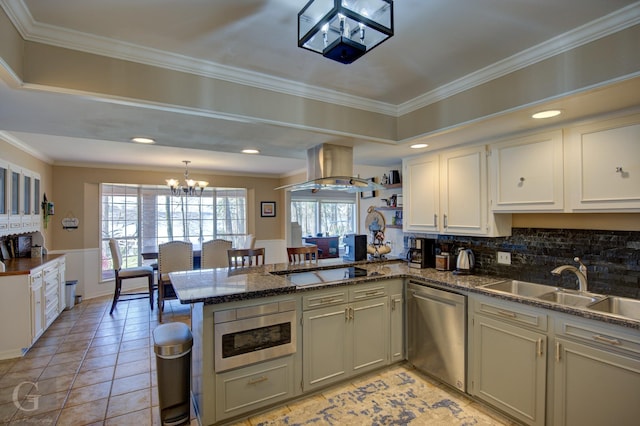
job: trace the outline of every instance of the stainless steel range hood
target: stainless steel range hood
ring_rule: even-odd
[[[275,189],[283,189],[291,191],[311,190],[313,193],[322,190],[357,192],[370,191],[384,189],[384,187],[371,181],[353,176],[353,149],[349,147],[330,144],[321,144],[307,150],[307,181],[300,183],[283,186]]]

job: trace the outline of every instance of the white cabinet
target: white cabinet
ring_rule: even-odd
[[[612,119],[570,129],[566,160],[566,166],[570,173],[570,188],[571,208],[576,211],[640,211],[640,142],[640,114],[627,117]]]
[[[439,231],[440,197],[440,189],[439,155],[435,154],[404,160],[403,169],[404,182],[403,187],[403,197],[404,207],[403,228],[404,232],[431,232],[435,233]]]
[[[38,266],[23,274],[13,274],[0,277],[0,286],[3,296],[0,301],[0,359],[16,358],[23,355],[37,340],[58,316],[64,307],[64,293],[60,293],[60,279],[64,280],[65,258],[62,256]]]
[[[637,424],[640,414],[638,395],[640,388],[640,335],[622,327],[588,320],[568,317],[558,322],[556,332],[558,336],[555,343],[554,400],[553,424],[557,426],[566,426],[578,425],[582,426],[611,424],[612,425],[628,425]]]
[[[484,144],[463,149],[443,152],[438,155],[430,155],[404,160],[404,201],[405,205],[404,232],[430,232],[457,235],[503,236],[511,234],[511,216],[507,214],[496,215],[490,212],[488,196],[487,153]]]
[[[563,211],[564,205],[564,189],[563,138],[561,129],[539,134],[531,135],[494,144],[490,148],[490,181],[492,205],[492,210],[504,212]]]
[[[40,176],[36,173],[22,168],[14,164],[6,162],[0,160],[0,236],[39,231],[40,227],[40,211],[39,200],[41,188]]]
[[[44,331],[44,310],[45,308],[44,299],[43,272],[41,269],[37,271],[33,271],[30,275],[31,308],[30,310],[31,314],[31,343],[34,343],[41,335]]]
[[[470,393],[507,413],[527,425],[545,425],[545,406],[547,363],[547,317],[545,312],[514,303],[504,302],[478,297],[472,302],[473,310],[471,323],[473,336],[470,348],[470,368],[471,386]]]
[[[339,288],[315,291],[303,297],[303,390],[306,392],[391,363],[391,342],[398,338],[402,339],[402,330],[394,330],[394,335],[390,336],[391,317],[389,292],[397,293],[402,287],[402,280],[390,280]],[[396,302],[394,325],[398,326],[398,315],[403,316],[401,302]],[[395,351],[402,354],[403,341],[396,342]]]

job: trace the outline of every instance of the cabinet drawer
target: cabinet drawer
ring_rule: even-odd
[[[45,327],[48,327],[56,318],[58,314],[57,305],[56,305],[47,309],[45,315]]]
[[[474,312],[480,313],[511,322],[511,323],[528,326],[537,330],[546,331],[548,327],[548,317],[544,312],[530,308],[514,303],[502,303],[488,302],[483,299],[475,302]]]
[[[576,319],[564,318],[556,323],[556,334],[561,336],[570,337],[576,340],[609,349],[623,350],[640,356],[640,336],[636,333],[628,331],[621,327],[586,320],[582,321]]]
[[[268,405],[293,396],[294,390],[293,357],[284,357],[278,359],[223,373],[216,375],[216,402],[217,420],[219,420],[238,415],[251,410]]]
[[[352,301],[364,300],[383,296],[387,296],[387,290],[386,286],[382,283],[378,283],[373,285],[360,285],[353,287],[349,289],[349,300]]]
[[[325,291],[314,292],[308,295],[303,296],[303,310],[313,309],[326,306],[330,306],[338,304],[346,303],[348,299],[348,293],[346,288],[342,288],[340,289],[333,289]]]

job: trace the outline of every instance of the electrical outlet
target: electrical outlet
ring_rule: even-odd
[[[501,251],[497,252],[497,263],[499,264],[510,265],[511,263],[511,253],[509,252],[499,252]]]

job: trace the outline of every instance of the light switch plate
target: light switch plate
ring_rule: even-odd
[[[510,265],[511,263],[511,253],[509,252],[499,252],[501,251],[497,252],[497,263],[499,264]]]

